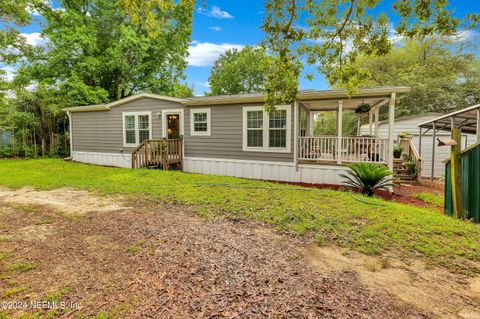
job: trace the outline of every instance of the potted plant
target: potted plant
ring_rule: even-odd
[[[409,138],[413,137],[413,134],[412,134],[408,132],[401,132],[400,134],[399,132],[399,137],[402,138]]]
[[[393,152],[394,158],[398,159],[399,158],[400,158],[404,149],[402,145],[398,144],[396,145],[395,146]]]
[[[367,103],[363,102],[357,106],[355,110],[355,114],[356,113],[363,117],[368,115],[368,113],[371,109],[371,105]]]

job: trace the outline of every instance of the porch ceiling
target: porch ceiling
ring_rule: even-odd
[[[300,104],[309,110],[316,111],[321,111],[336,110],[338,106],[338,101],[341,100],[343,101],[343,110],[353,110],[360,104],[364,102],[369,104],[373,107],[379,107],[388,103],[389,99],[384,97],[370,97],[368,98],[357,98],[345,99],[323,100],[316,100],[300,101]]]

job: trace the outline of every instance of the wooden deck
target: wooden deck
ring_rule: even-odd
[[[174,165],[178,165],[181,167],[183,159],[183,139],[153,139],[151,140],[144,140],[132,153],[132,168],[161,168],[165,170],[169,169],[170,166]]]

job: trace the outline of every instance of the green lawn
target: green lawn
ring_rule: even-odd
[[[443,207],[444,205],[444,200],[443,196],[438,195],[433,193],[423,192],[422,192],[414,195],[414,197],[418,199],[423,201],[423,202],[439,206]]]
[[[64,187],[72,187],[105,193],[111,193],[140,196],[165,202],[191,205],[202,216],[223,216],[239,218],[250,218],[270,224],[295,234],[312,236],[319,243],[333,243],[369,254],[393,253],[402,257],[423,257],[430,263],[466,273],[480,273],[480,226],[452,219],[433,210],[362,197],[362,201],[369,201],[378,205],[371,205],[358,201],[348,192],[304,188],[288,185],[226,177],[191,174],[173,171],[117,169],[74,163],[51,159],[39,160],[0,160],[0,184],[13,188],[32,186],[38,189],[52,189]]]

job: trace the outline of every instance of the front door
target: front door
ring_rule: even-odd
[[[180,114],[176,113],[171,113],[173,114],[166,114],[167,130],[166,134],[167,139],[179,139],[181,134],[180,129]]]

